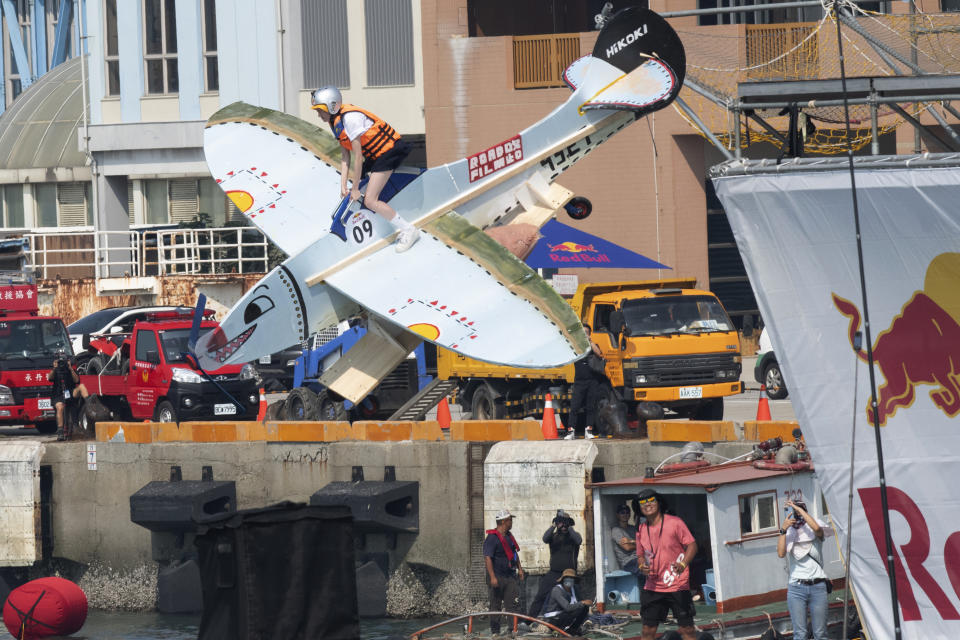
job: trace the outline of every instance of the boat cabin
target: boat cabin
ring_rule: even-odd
[[[666,499],[668,513],[681,517],[698,543],[698,554],[690,564],[690,587],[693,592],[701,590],[707,605],[715,602],[718,614],[786,600],[787,560],[779,558],[776,550],[779,531],[788,514],[785,505],[787,500],[803,500],[814,517],[830,523],[812,464],[808,462],[782,464],[761,460],[710,464],[706,462],[672,465],[676,470],[647,477],[630,478],[587,485],[593,490],[593,507],[597,601],[604,599],[607,608],[622,608],[639,603],[639,590],[635,576],[619,570],[610,529],[617,524],[616,508],[622,504],[629,504],[641,489],[652,488]],[[834,581],[843,576],[838,547],[829,531],[823,547],[826,574]],[[631,508],[630,524],[637,525],[636,517]]]

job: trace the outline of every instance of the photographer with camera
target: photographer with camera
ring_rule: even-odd
[[[61,350],[57,355],[52,365],[52,369],[47,375],[47,379],[52,382],[51,398],[56,411],[57,439],[62,441],[68,439],[72,433],[72,424],[65,425],[65,412],[66,402],[79,396],[85,399],[89,396],[86,386],[79,382],[79,377],[66,353]]]
[[[788,557],[789,571],[787,602],[795,640],[827,640],[827,620],[828,594],[833,588],[824,570],[822,547],[824,537],[833,533],[832,529],[824,522],[815,518],[807,511],[806,504],[801,501],[786,500],[785,507],[788,511],[792,510],[784,522],[784,528],[780,529],[777,544],[778,557]]]
[[[544,575],[540,579],[538,592],[529,611],[530,617],[539,617],[548,594],[557,583],[565,570],[570,569],[576,571],[579,549],[582,543],[582,536],[573,529],[574,521],[565,511],[559,508],[550,526],[543,535],[542,541],[550,546],[550,570]]]

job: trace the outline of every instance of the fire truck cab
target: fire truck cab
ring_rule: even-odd
[[[56,432],[55,411],[51,397],[52,385],[47,377],[58,354],[74,356],[64,322],[60,318],[40,316],[37,298],[37,285],[27,278],[19,275],[13,277],[7,276],[0,284],[0,425],[33,425],[43,434]]]

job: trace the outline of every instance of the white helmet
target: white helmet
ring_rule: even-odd
[[[317,109],[325,111],[331,114],[335,114],[339,112],[342,104],[342,97],[341,93],[336,87],[327,85],[314,91],[311,96],[312,109],[317,110]]]

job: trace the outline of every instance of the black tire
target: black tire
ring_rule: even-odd
[[[268,405],[265,415],[264,420],[269,421],[284,420],[284,414],[285,400],[278,400]]]
[[[764,369],[763,378],[763,382],[766,386],[766,390],[767,394],[770,399],[778,400],[786,398],[788,394],[778,362],[770,362]]]
[[[309,389],[302,387],[298,387],[291,390],[287,396],[284,406],[283,412],[285,420],[298,421],[316,421],[320,419],[320,406],[317,395]]]
[[[103,371],[105,363],[104,357],[99,356],[92,356],[86,365],[86,375],[98,375]]]
[[[77,420],[77,432],[86,439],[95,436],[96,419],[94,417],[94,412],[88,410],[88,403],[91,401],[89,396],[80,408]]]
[[[316,395],[319,407],[318,412],[319,416],[318,419],[324,421],[348,421],[348,413],[342,400],[327,389],[323,389]]]
[[[158,404],[155,410],[154,418],[156,422],[168,422],[179,423],[175,408],[169,401],[164,400]]]
[[[692,419],[697,420],[710,420],[714,421],[723,419],[724,409],[724,403],[723,398],[713,398],[704,401],[699,405],[693,413]]]
[[[502,419],[506,416],[506,411],[502,402],[497,402],[499,395],[488,384],[481,384],[473,393],[471,405],[471,412],[474,420],[495,420]]]
[[[57,430],[56,420],[51,421],[38,422],[34,425],[36,429],[40,434],[47,435],[54,434]]]
[[[565,205],[565,209],[569,217],[575,220],[581,220],[587,218],[592,212],[592,204],[590,200],[586,198],[577,196],[573,198]]]

